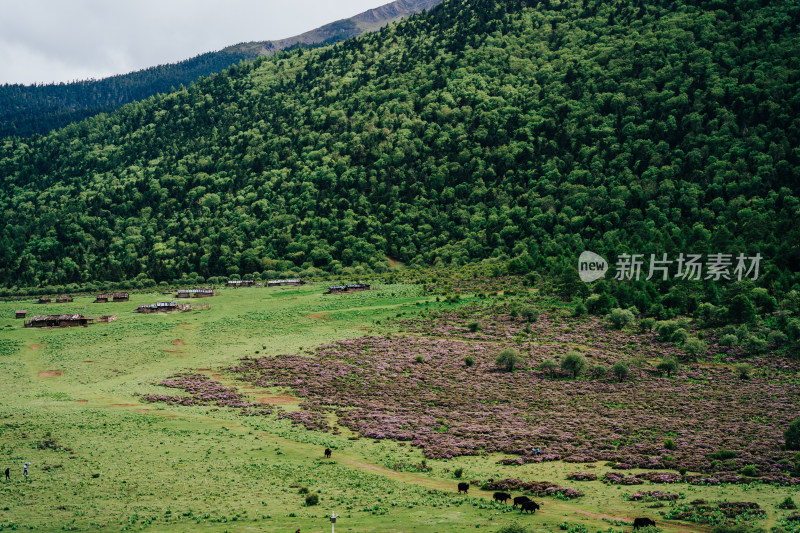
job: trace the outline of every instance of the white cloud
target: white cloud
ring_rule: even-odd
[[[0,83],[34,83],[105,77],[180,60],[242,42],[279,39],[299,34],[341,18],[345,18],[386,3],[391,0],[125,0],[11,0],[0,3]]]

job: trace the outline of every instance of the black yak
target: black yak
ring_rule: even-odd
[[[469,483],[463,482],[462,482],[458,484],[458,491],[459,495],[462,492],[466,494],[468,493],[469,485],[470,487]]]
[[[332,452],[330,448],[326,448],[324,451],[324,454],[326,458],[330,458],[332,453]]]
[[[633,525],[634,529],[638,529],[642,527],[646,527],[651,526],[655,527],[656,525],[654,521],[648,518],[635,518]]]
[[[527,511],[531,513],[535,513],[540,507],[538,504],[533,501],[526,501],[528,502],[523,502],[521,505],[521,512],[523,512]]]
[[[501,492],[495,492],[492,498],[496,501],[505,503],[505,502],[511,498],[511,495],[507,493]]]
[[[530,498],[526,496],[518,496],[513,499],[513,507],[517,507],[517,506],[529,501],[530,501]]]

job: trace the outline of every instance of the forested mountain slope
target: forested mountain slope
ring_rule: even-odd
[[[87,80],[67,83],[27,85],[15,84],[0,85],[0,137],[42,134],[102,112],[110,112],[125,104],[170,91],[221,71],[241,61],[253,60],[263,55],[270,55],[284,49],[333,43],[372,31],[401,18],[431,8],[442,0],[398,0],[349,18],[337,21],[294,37],[279,40],[242,43],[175,63],[161,65],[126,74],[95,80]]]
[[[165,93],[198,80],[202,76],[209,76],[241,61],[255,59],[260,54],[251,47],[238,46],[207,53],[180,62],[152,67],[138,71],[97,80],[93,79],[64,83],[27,85],[17,84],[0,84],[0,137],[17,136],[27,137],[36,134],[43,134],[102,112],[111,112],[125,104],[161,93]]]
[[[800,61],[800,2],[548,1],[532,7],[519,0],[448,0],[426,14],[411,17],[384,30],[326,48],[283,53],[243,65],[179,91],[130,105],[35,140],[5,140],[0,155],[4,225],[0,234],[0,277],[8,286],[75,283],[91,280],[172,279],[191,272],[205,278],[317,268],[334,272],[384,269],[386,255],[413,265],[457,264],[508,255],[512,270],[556,274],[574,272],[578,254],[586,248],[610,257],[620,253],[761,253],[767,264],[759,283],[778,293],[797,284],[800,259]]]

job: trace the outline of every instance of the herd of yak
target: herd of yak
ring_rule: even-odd
[[[541,507],[525,495],[513,498],[513,507],[520,506],[521,512],[527,511],[533,513]],[[505,503],[512,498],[510,494],[503,492],[496,492],[492,495],[494,500],[500,502]],[[463,482],[458,484],[458,492],[461,493],[467,494],[470,486],[469,483]]]
[[[513,507],[520,507],[522,514],[526,511],[530,513],[534,513],[541,507],[525,495],[513,498]],[[636,518],[634,521],[634,529],[638,529],[642,527],[655,526],[655,522],[648,518]],[[506,503],[508,500],[512,499],[511,495],[505,492],[494,492],[493,499],[498,502]],[[462,493],[467,494],[470,487],[469,483],[463,482],[458,484],[458,494]]]
[[[523,514],[526,511],[532,514],[541,507],[527,496],[523,495],[513,498],[513,508],[519,506]],[[634,529],[639,529],[640,527],[655,526],[655,522],[648,518],[636,518],[634,521]],[[505,503],[512,498],[510,494],[503,492],[495,492],[492,497],[495,501]],[[471,484],[462,481],[458,485],[458,494],[462,493],[467,494]],[[325,448],[324,455],[327,459],[331,458],[332,452],[331,448]]]

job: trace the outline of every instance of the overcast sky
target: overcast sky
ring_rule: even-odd
[[[390,0],[58,0],[0,0],[0,83],[45,83],[102,77],[129,72],[160,64],[175,62],[241,42],[279,39],[296,35],[342,18],[346,18],[392,1]]]

